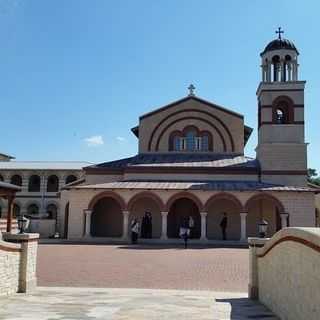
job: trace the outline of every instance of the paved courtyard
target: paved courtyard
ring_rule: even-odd
[[[246,292],[248,280],[248,250],[237,248],[220,248],[194,247],[186,250],[178,246],[173,247],[153,245],[134,246],[118,245],[84,245],[40,244],[38,255],[38,285],[44,286],[91,287],[120,288],[169,289],[196,290],[207,290],[233,292]]]
[[[147,289],[113,289],[91,288],[39,288],[34,294],[28,295],[22,294],[0,299],[0,319],[13,320],[86,320],[102,319],[107,320],[151,320],[184,319],[209,320],[227,320],[262,319],[273,320],[277,319],[264,307],[259,303],[248,300],[244,294],[201,291],[153,290]]]

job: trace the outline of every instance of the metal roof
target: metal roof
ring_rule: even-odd
[[[0,170],[80,170],[85,167],[93,164],[88,162],[72,161],[4,161],[0,161]]]
[[[21,189],[21,187],[16,185],[0,181],[0,188],[3,189],[16,191],[20,191]]]
[[[1,153],[0,152],[0,156],[2,156],[9,159],[14,159],[16,158],[12,156],[7,154]]]
[[[258,160],[237,154],[224,154],[180,153],[155,153],[153,154],[139,154],[133,157],[103,163],[91,166],[91,168],[111,168],[142,167],[199,167],[203,168],[212,167],[217,167],[221,168],[225,167],[242,168],[255,168],[259,167]]]
[[[223,180],[219,181],[215,180],[216,181],[155,181],[151,180],[141,181],[137,180],[135,181],[121,181],[98,184],[90,185],[83,185],[75,186],[74,189],[133,189],[156,190],[196,190],[219,191],[285,191],[308,192],[314,192],[316,191],[306,187],[301,187],[287,186],[254,181],[227,181]]]

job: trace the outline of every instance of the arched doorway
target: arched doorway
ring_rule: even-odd
[[[247,237],[258,237],[258,225],[262,219],[267,221],[268,223],[267,237],[270,237],[279,230],[281,229],[281,219],[280,214],[284,212],[284,208],[282,204],[279,200],[272,196],[268,194],[263,194],[259,195],[256,195],[249,199],[246,204],[246,209],[248,213],[246,219],[247,227],[246,225]]]
[[[129,202],[128,207],[130,213],[129,222],[129,227],[133,219],[136,218],[138,219],[140,226],[140,231],[144,230],[143,229],[143,217],[146,212],[150,213],[152,220],[152,238],[161,238],[161,228],[162,224],[161,211],[163,206],[161,200],[156,198],[156,196],[151,194],[145,193],[136,196]],[[143,235],[141,232],[141,238]]]
[[[179,238],[179,233],[180,227],[184,225],[189,219],[189,217],[192,217],[194,221],[194,227],[191,233],[191,238],[197,239],[200,238],[201,232],[201,219],[199,209],[196,203],[191,199],[186,197],[182,197],[174,201],[170,207],[167,220],[167,234],[169,238]]]
[[[94,205],[91,219],[91,226],[90,230],[93,237],[121,237],[123,232],[123,220],[122,207],[116,199],[109,197],[100,198]]]
[[[39,206],[36,204],[30,204],[27,209],[27,215],[30,217],[35,217],[39,215]]]
[[[237,199],[230,196],[217,196],[208,201],[208,203],[206,206],[206,211],[208,212],[207,219],[207,239],[222,240],[222,231],[220,225],[224,212],[227,217],[227,221],[226,236],[227,240],[240,240],[241,234],[241,219],[240,215],[241,209],[241,204],[239,204]]]
[[[50,219],[57,219],[57,214],[58,210],[56,205],[54,204],[49,204],[46,208],[46,212],[48,216],[47,218]]]

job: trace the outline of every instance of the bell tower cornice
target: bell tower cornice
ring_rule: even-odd
[[[263,91],[268,91],[272,92],[279,91],[300,91],[305,89],[305,87],[306,81],[292,81],[288,82],[260,82],[260,83],[255,94],[259,97]]]

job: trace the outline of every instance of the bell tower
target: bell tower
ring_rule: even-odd
[[[260,163],[261,169],[261,179],[262,181],[294,186],[305,186],[307,182],[307,144],[305,143],[304,124],[304,95],[305,81],[300,81],[298,77],[298,58],[299,52],[293,43],[281,37],[283,32],[280,27],[277,32],[278,38],[272,41],[265,47],[264,51],[260,54],[261,58],[262,80],[259,85],[257,90],[258,106],[258,145],[256,149],[257,157]]]

